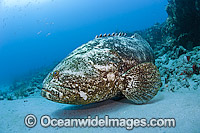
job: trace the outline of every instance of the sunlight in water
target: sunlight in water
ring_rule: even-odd
[[[41,4],[52,1],[53,0],[2,0],[0,3],[2,6],[11,7],[21,6],[25,6],[32,5]]]

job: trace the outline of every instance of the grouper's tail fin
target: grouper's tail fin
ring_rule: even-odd
[[[146,103],[150,100],[156,95],[160,88],[161,84],[160,74],[156,66],[152,63],[142,63],[132,68],[123,75],[125,79],[125,88],[122,90],[121,91],[123,95],[125,95],[126,98],[132,101],[137,104],[141,104]]]

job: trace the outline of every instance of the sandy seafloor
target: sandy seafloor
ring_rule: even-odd
[[[93,133],[102,132],[123,132],[132,131],[141,133],[150,132],[184,133],[196,133],[200,132],[200,90],[194,91],[182,92],[159,92],[158,95],[147,104],[143,105],[135,105],[131,103],[126,99],[116,100],[109,100],[102,102],[84,106],[77,106],[57,103],[49,101],[44,98],[40,96],[30,98],[14,100],[12,101],[4,100],[0,101],[0,133],[10,133],[14,132],[18,133],[31,132],[43,133],[70,132],[89,132]],[[110,118],[145,118],[149,119],[154,118],[176,118],[176,128],[171,128],[147,127],[143,128],[141,127],[130,130],[126,130],[125,128],[110,128],[106,127],[100,128],[101,127],[95,128],[92,127],[88,128],[69,128],[63,127],[61,128],[57,127],[55,128],[51,127],[45,128],[40,125],[40,117],[43,115],[48,115],[54,118],[81,118],[86,117],[89,115],[93,116],[98,115],[102,118],[106,115],[109,115]],[[24,123],[24,119],[27,114],[33,114],[37,117],[38,121],[37,125],[35,127],[31,128],[26,127]]]

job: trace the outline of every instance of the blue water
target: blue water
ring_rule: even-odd
[[[34,69],[50,65],[55,61],[61,60],[77,47],[87,42],[95,37],[95,35],[103,33],[111,33],[117,31],[126,31],[130,32],[147,28],[158,22],[161,23],[165,21],[167,17],[167,14],[164,7],[167,5],[167,0],[92,0],[0,0],[0,68],[1,72],[0,77],[0,81],[3,82],[9,81]]]

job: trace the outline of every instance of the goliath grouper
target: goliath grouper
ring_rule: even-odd
[[[136,104],[141,104],[146,103],[154,97],[157,93],[161,85],[160,75],[158,70],[154,63],[155,62],[154,57],[153,51],[148,43],[139,35],[135,34],[131,37],[122,36],[123,34],[118,35],[114,34],[110,35],[97,37],[93,40],[85,44],[76,49],[67,57],[63,60],[54,68],[52,72],[48,74],[43,83],[42,96],[52,101],[62,103],[70,104],[81,105],[98,102],[109,99],[121,94],[131,101]]]

